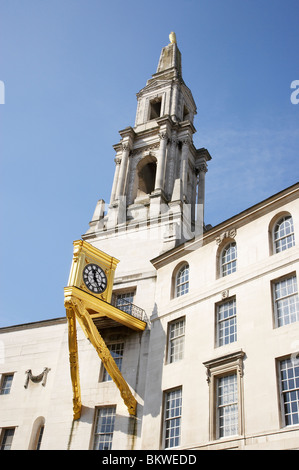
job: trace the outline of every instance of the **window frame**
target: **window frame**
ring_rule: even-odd
[[[4,395],[8,395],[11,393],[11,389],[14,376],[14,373],[3,373],[1,374],[0,387],[0,396]],[[5,385],[6,380],[10,377],[11,377],[10,383],[8,389]]]
[[[286,251],[294,246],[295,246],[295,235],[293,218],[291,214],[287,213],[283,214],[280,214],[277,218],[276,216],[275,220],[273,224],[272,235],[272,250],[273,254],[282,253],[280,252]],[[279,236],[276,240],[276,238],[275,234],[279,231],[277,229],[278,225],[282,226],[281,225],[286,222],[287,219],[291,219],[292,232],[289,233],[291,234],[284,234],[283,236]],[[292,245],[278,250],[277,245],[277,243],[282,241],[283,240],[287,240],[290,236],[292,239]]]
[[[234,273],[237,271],[237,258],[238,260],[237,251],[237,244],[235,240],[231,240],[225,244],[222,248],[220,254],[219,260],[220,264],[219,269],[221,279],[222,278]],[[229,247],[234,245],[235,249],[235,258],[225,262],[223,261],[224,253]],[[224,266],[226,267],[232,264],[234,261],[235,263],[234,269],[231,269],[230,272],[224,272]]]
[[[136,289],[134,286],[133,288],[127,289],[123,291],[114,291],[113,294],[114,301],[114,305],[121,310],[131,315],[132,310],[132,306],[134,303],[134,301],[136,293]],[[126,305],[122,305],[121,302],[122,299],[127,302],[131,306],[128,306],[128,310],[125,310]],[[126,297],[130,298],[133,301],[126,299]]]
[[[182,410],[183,386],[178,386],[171,389],[165,390],[163,393],[163,415],[162,413],[163,421],[162,446],[163,449],[175,449],[179,448],[181,444],[182,420]],[[167,407],[168,397],[173,393],[180,391],[180,414],[168,418],[166,417],[168,408]],[[171,446],[166,446],[166,440],[171,440],[167,436],[168,429],[173,429],[178,427],[168,427],[168,423],[170,423],[179,418],[179,435],[178,439],[179,441],[177,445]],[[176,440],[176,437],[171,438]]]
[[[287,389],[283,390],[282,381],[282,371],[281,367],[282,363],[288,361],[292,363],[293,368],[299,368],[299,354],[291,355],[281,357],[276,359],[276,363],[277,381],[279,397],[280,421],[281,427],[289,429],[296,428],[296,430],[299,426],[299,386],[294,387],[291,389]],[[297,397],[297,418],[298,422],[295,424],[287,424],[285,409],[285,405],[284,394],[287,393],[296,393]],[[291,379],[293,377],[288,377]],[[298,380],[295,381],[298,383]]]
[[[11,449],[16,428],[14,427],[6,427],[1,429],[0,438],[0,451],[3,450],[11,450]],[[9,438],[10,438],[9,448],[7,449],[3,448],[7,446],[6,442],[8,437]],[[12,430],[12,434],[9,436],[6,435],[7,431],[8,432]]]
[[[173,296],[174,298],[178,298],[189,293],[190,279],[190,267],[188,262],[184,261],[177,266],[174,272],[174,280],[173,291],[174,295]],[[185,270],[188,269],[187,280],[178,283],[178,278],[181,272],[181,271]],[[178,288],[182,289],[181,288],[182,286],[186,286],[186,287],[183,292],[178,294]]]
[[[92,435],[92,449],[95,450],[108,451],[112,450],[114,433],[115,428],[116,412],[116,405],[110,404],[112,405],[102,406],[96,407],[95,411],[94,422],[93,430]],[[112,426],[113,426],[112,432],[97,432],[96,433],[98,424],[99,414],[105,410],[109,410],[109,409],[113,411],[113,414],[109,416],[113,416],[113,422]],[[99,449],[95,447],[97,443],[97,436],[109,436],[107,435],[111,436],[111,437],[108,442],[109,442],[109,449]],[[106,423],[105,426],[107,425]],[[108,441],[103,441],[106,442]]]
[[[236,370],[231,372],[217,377],[215,387],[216,411],[215,409],[216,421],[216,435],[218,439],[228,438],[239,435],[239,408],[238,385],[238,378]],[[220,382],[231,377],[235,378],[233,384],[235,389],[233,393],[234,399],[226,403],[220,403]],[[222,433],[225,428],[225,418],[227,418],[227,413],[229,416],[229,420],[235,413],[234,411],[229,411],[229,413],[223,412],[223,410],[227,410],[232,407],[237,407],[236,416],[237,414],[237,432],[235,433],[231,432],[227,433]],[[223,390],[232,384],[228,382],[229,383],[224,383],[221,387]],[[224,391],[221,396],[227,398],[232,394],[228,391],[225,395]],[[224,422],[221,426],[221,418],[224,418]]]
[[[237,318],[237,309],[236,296],[232,296],[215,304],[215,311],[216,329],[216,333],[215,344],[217,348],[220,347],[226,346],[233,343],[237,341],[238,339],[237,331],[238,331],[237,327],[238,323]],[[228,343],[224,342],[220,345],[220,325],[223,325],[232,319],[234,319],[234,335],[235,339],[232,341],[226,342]],[[232,302],[233,302],[234,314],[225,318],[220,320],[219,317],[219,311],[221,307]],[[232,336],[229,333],[228,337]],[[230,330],[231,326],[229,326]],[[224,340],[225,336],[223,336]]]
[[[295,271],[275,279],[271,281],[272,300],[273,318],[273,323],[275,328],[279,328],[290,325],[299,321],[299,305],[295,312],[295,314],[297,319],[293,321],[285,322],[286,315],[279,317],[278,314],[278,302],[288,299],[297,295],[297,299],[296,306],[299,301],[298,286],[297,273]],[[278,284],[293,278],[295,278],[296,285],[297,287],[297,291],[291,294],[288,294],[282,297],[276,297],[276,292],[277,288],[276,287]],[[288,304],[288,315],[290,317],[292,312],[289,311],[290,304]],[[283,324],[279,324],[281,319],[283,319]]]
[[[219,358],[204,362],[203,364],[206,368],[207,377],[207,381],[209,388],[209,428],[210,440],[223,440],[237,438],[244,435],[244,410],[243,387],[243,363],[245,356],[244,351],[240,350],[239,351],[223,356]],[[236,374],[237,378],[238,414],[238,434],[220,437],[219,433],[218,412],[217,400],[218,380],[226,376],[233,375],[231,374]]]
[[[167,334],[167,345],[166,364],[172,364],[181,361],[184,357],[185,335],[186,324],[186,320],[185,316],[183,316],[171,321],[168,323]],[[175,337],[171,337],[172,329],[172,327],[181,322],[183,322],[183,332],[178,333]],[[180,351],[176,351],[173,355],[172,352],[175,347],[175,345],[172,349],[172,345],[174,344],[175,340],[180,340],[178,339],[182,339],[182,341],[178,342],[178,346],[182,348],[182,350]],[[182,355],[178,359],[172,360],[172,357],[174,357],[178,355]]]
[[[122,336],[119,340],[109,341],[107,344],[108,350],[109,348],[110,353],[114,360],[117,366],[121,373],[123,358],[124,356],[125,342]],[[102,364],[102,368],[100,376],[100,382],[105,383],[113,381],[111,377],[105,367],[103,363]],[[111,350],[115,347],[120,346],[118,345],[122,346],[121,352],[122,350],[122,355],[117,357],[112,354],[116,351]]]

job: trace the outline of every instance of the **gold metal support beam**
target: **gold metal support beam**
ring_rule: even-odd
[[[78,347],[77,344],[76,319],[75,312],[71,302],[67,301],[66,300],[65,304],[68,323],[68,335],[69,353],[70,371],[73,390],[73,414],[74,420],[80,419],[81,414],[81,410],[82,406],[81,401],[81,393],[79,375]]]
[[[130,414],[134,416],[136,411],[137,402],[118,368],[94,322],[100,325],[106,324],[123,325],[135,331],[143,331],[146,327],[146,322],[115,307],[111,303],[114,275],[118,260],[82,240],[73,241],[74,248],[73,257],[69,278],[68,285],[64,290],[64,301],[68,323],[68,333],[70,369],[73,391],[73,404],[74,420],[80,418],[82,407],[79,374],[79,365],[76,329],[76,318],[84,333],[96,350],[107,371],[118,388]],[[92,272],[98,272],[98,279],[96,275],[92,278]]]
[[[136,410],[137,402],[132,393],[127,383],[118,368],[109,350],[95,325],[89,313],[83,300],[73,295],[65,288],[65,303],[69,324],[70,365],[71,369],[71,376],[73,388],[74,419],[80,418],[79,407],[81,410],[81,404],[79,378],[79,372],[77,344],[74,333],[75,324],[74,319],[77,319],[84,333],[96,350],[107,371],[118,388],[127,407],[130,415],[136,415]],[[73,345],[76,341],[76,346]]]

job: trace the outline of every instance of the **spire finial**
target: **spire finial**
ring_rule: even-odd
[[[177,43],[176,39],[176,35],[175,32],[172,31],[169,35],[170,42],[171,44],[176,43]]]

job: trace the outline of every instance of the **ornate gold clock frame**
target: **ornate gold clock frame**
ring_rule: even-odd
[[[79,373],[79,364],[76,325],[76,319],[84,332],[96,350],[107,371],[118,388],[131,416],[135,415],[137,402],[129,386],[123,377],[99,331],[101,323],[107,321],[126,326],[136,331],[143,331],[146,326],[146,322],[119,309],[111,304],[112,293],[115,270],[119,261],[84,241],[78,240],[73,242],[74,247],[72,263],[67,287],[64,288],[64,302],[68,324],[68,335],[70,370],[73,392],[73,416],[74,420],[80,419],[82,406]],[[97,293],[89,291],[85,283],[83,277],[84,268],[92,263],[103,269],[107,279],[107,285],[105,291]]]

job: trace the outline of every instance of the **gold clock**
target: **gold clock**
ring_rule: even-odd
[[[82,240],[78,240],[73,242],[74,247],[72,264],[69,277],[68,286],[76,287],[109,303],[111,300],[114,277],[116,267],[119,261],[115,258],[110,256],[92,245]]]

